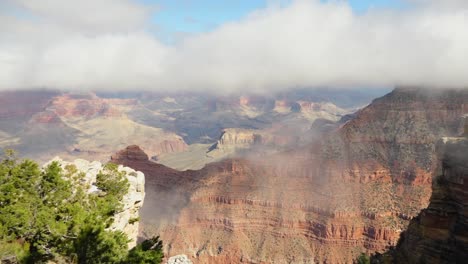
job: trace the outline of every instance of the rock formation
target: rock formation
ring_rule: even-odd
[[[223,133],[221,137],[218,141],[217,146],[219,148],[231,148],[229,147],[238,148],[249,148],[251,145],[260,143],[262,139],[261,133],[256,133],[256,131],[244,129],[224,129]]]
[[[122,200],[123,205],[122,210],[114,215],[114,220],[112,224],[109,228],[111,230],[119,230],[124,232],[131,240],[128,245],[130,249],[135,246],[137,241],[138,235],[140,218],[139,211],[143,204],[145,196],[145,177],[143,173],[121,165],[119,165],[118,170],[120,172],[125,172],[125,175],[129,183],[129,188],[127,194],[125,194]],[[96,175],[103,169],[103,165],[97,161],[90,162],[85,160],[79,159],[72,162],[66,162],[57,157],[51,161],[58,161],[64,170],[67,170],[67,166],[72,165],[76,166],[77,172],[75,173],[84,173],[85,175],[82,184],[88,188],[88,193],[97,192],[100,190],[95,186],[96,179]]]
[[[6,91],[0,92],[0,120],[9,120],[22,121],[26,120],[35,114],[39,112],[44,110],[54,96],[58,95],[59,93],[55,91],[40,90],[38,91]],[[2,125],[2,129],[4,128]]]
[[[102,161],[106,161],[111,154],[132,143],[142,145],[150,155],[156,155],[183,151],[187,149],[187,145],[180,136],[157,127],[147,126],[134,121],[126,114],[138,105],[137,99],[101,98],[93,93],[74,94],[43,91],[38,92],[29,91],[25,92],[0,92],[0,148],[12,148],[19,151],[23,156],[33,158],[43,162],[56,155],[69,159],[84,158]]]
[[[375,101],[338,129],[329,133],[325,139],[300,148],[267,156],[235,158],[209,164],[200,170],[179,172],[149,161],[136,146],[117,155],[114,161],[144,172],[147,177],[147,199],[142,209],[142,236],[161,234],[167,255],[186,254],[196,263],[349,263],[362,252],[381,252],[396,244],[401,231],[406,228],[411,218],[417,215],[421,208],[426,207],[430,197],[432,177],[437,168],[435,148],[437,138],[462,134],[463,124],[460,117],[468,111],[468,92],[461,90],[449,90],[429,93],[424,89],[398,89]],[[145,157],[134,160],[127,158],[129,151],[134,156]]]
[[[387,216],[374,215],[356,211],[347,211],[347,206],[355,202],[352,193],[348,193],[347,188],[358,189],[358,185],[344,186],[317,190],[327,187],[311,175],[304,165],[310,163],[309,157],[293,156],[289,164],[280,164],[285,156],[270,157],[270,161],[235,159],[210,164],[199,171],[178,172],[149,161],[139,148],[132,146],[113,156],[113,161],[142,170],[147,176],[146,190],[147,194],[145,203],[142,209],[142,236],[160,234],[165,244],[166,255],[188,254],[195,263],[210,263],[263,262],[274,263],[288,261],[346,262],[350,260],[363,249],[359,249],[365,244],[369,249],[381,250],[392,244],[398,237],[398,231],[381,223],[386,221]],[[325,194],[339,190],[340,194],[336,196]],[[318,184],[318,188],[303,187]]]
[[[222,155],[227,156],[246,150],[259,149],[259,146],[263,150],[269,150],[269,152],[274,152],[288,148],[292,148],[299,144],[301,140],[300,133],[295,132],[287,133],[289,128],[278,125],[267,129],[260,130],[248,129],[230,128],[224,129],[220,138],[209,150],[208,155],[214,157]]]
[[[439,160],[439,167],[437,171],[438,176],[433,183],[433,191],[430,201],[429,206],[410,222],[407,230],[403,233],[396,249],[390,251],[393,263],[425,263],[429,264],[450,263],[466,263],[468,256],[468,137],[462,138],[445,138],[438,144]]]
[[[167,262],[167,264],[192,264],[192,261],[185,255],[178,255],[176,256],[170,257]]]
[[[98,116],[110,118],[122,116],[124,114],[122,110],[126,108],[131,107],[136,104],[136,100],[132,99],[104,99],[100,98],[93,93],[86,94],[64,94],[64,95],[55,97],[47,107],[61,117],[68,118],[93,118]]]

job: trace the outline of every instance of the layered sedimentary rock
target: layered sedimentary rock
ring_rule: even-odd
[[[182,152],[187,150],[188,146],[181,137],[177,136],[174,135],[174,137],[170,139],[166,139],[161,141],[159,144],[159,146],[155,147],[154,154],[161,154]]]
[[[287,156],[273,156],[267,161],[247,159],[232,159],[210,164],[201,170],[179,172],[149,161],[139,148],[132,146],[113,156],[113,161],[142,170],[147,176],[147,196],[142,212],[141,236],[151,236],[159,233],[165,243],[166,255],[187,254],[196,263],[215,263],[262,262],[269,263],[302,262],[308,263],[321,262],[342,263],[350,261],[365,248],[373,250],[381,250],[392,244],[398,238],[399,232],[393,228],[383,224],[388,219],[387,215],[370,214],[349,208],[359,201],[360,197],[354,197],[354,193],[362,190],[358,184],[344,184],[331,186],[309,171],[305,165],[311,163],[310,156],[301,156],[290,153],[286,154],[291,158],[288,164],[282,163]]]
[[[358,112],[355,118],[346,123],[327,143],[324,154],[333,159],[344,159],[352,167],[368,163],[378,163],[390,170],[392,182],[426,185],[430,185],[432,173],[437,166],[437,159],[435,153],[435,144],[441,136],[456,136],[463,133],[463,124],[462,116],[468,112],[468,89],[460,90],[441,90],[429,91],[423,88],[398,88],[385,96],[375,100],[372,104]],[[345,176],[361,181],[366,181],[363,174],[352,172]]]
[[[48,108],[62,117],[73,118],[90,118],[98,116],[109,117],[118,117],[123,115],[123,109],[131,107],[137,103],[135,99],[104,99],[99,97],[92,93],[86,94],[65,94],[54,98],[49,105]]]
[[[298,137],[293,134],[287,134],[281,135],[276,131],[282,128],[274,128],[266,130],[238,129],[232,128],[224,129],[222,134],[220,138],[216,144],[216,149],[246,149],[250,148],[255,145],[262,145],[264,146],[273,145],[277,147],[291,146],[298,141]]]
[[[443,138],[438,147],[440,161],[437,172],[439,176],[434,180],[432,196],[428,207],[412,220],[407,229],[402,235],[397,247],[389,253],[394,263],[425,263],[429,264],[450,263],[465,263],[468,258],[468,138]]]
[[[145,155],[138,154],[138,160],[126,158],[128,150],[116,155],[115,161],[142,171],[147,175],[147,199],[142,211],[142,237],[161,233],[167,255],[186,254],[196,263],[350,263],[362,252],[382,252],[395,245],[401,232],[421,209],[427,206],[433,174],[437,167],[435,148],[437,138],[442,135],[457,135],[462,133],[463,124],[461,116],[467,112],[468,98],[466,91],[449,91],[429,93],[419,89],[397,89],[388,95],[377,100],[335,131],[330,132],[326,139],[294,150],[258,157],[248,155],[241,158],[233,158],[209,164],[200,170],[179,172],[149,161]],[[132,146],[130,153],[142,151]]]
[[[241,129],[224,129],[223,133],[221,137],[218,141],[217,146],[220,148],[228,148],[232,147],[243,148],[248,148],[252,145],[260,142],[262,138],[261,134],[253,130]]]
[[[111,230],[119,230],[125,233],[131,241],[128,243],[130,249],[135,246],[138,238],[139,230],[139,211],[143,204],[145,196],[145,177],[143,173],[121,165],[117,168],[119,172],[125,172],[125,176],[129,183],[129,187],[128,191],[124,196],[122,200],[122,210],[116,213],[112,225],[108,228]],[[72,162],[66,162],[59,158],[55,158],[51,161],[58,161],[64,170],[68,171],[68,166],[72,165],[78,170],[74,173],[84,173],[84,177],[81,182],[87,189],[87,193],[94,193],[99,191],[95,184],[97,174],[103,170],[103,164],[97,161],[90,162],[86,160],[78,159]]]
[[[149,127],[137,123],[127,117],[126,113],[137,104],[137,99],[118,99],[100,98],[92,93],[81,95],[75,95],[65,94],[54,98],[48,107],[48,111],[54,113],[70,126],[83,132],[83,134],[70,149],[72,153],[78,155],[87,154],[101,160],[108,158],[112,153],[130,143],[136,143],[145,146],[146,151],[151,155],[157,155],[163,153],[179,152],[184,150],[188,147],[181,137],[174,134],[165,132],[158,128]],[[158,136],[158,140],[154,140],[151,135]]]
[[[428,204],[432,176],[437,167],[435,148],[437,139],[443,136],[456,136],[462,132],[461,116],[467,113],[468,100],[467,91],[451,90],[429,93],[421,89],[397,89],[388,95],[376,100],[369,106],[340,123],[342,127],[327,130],[319,141],[306,145],[297,144],[292,151],[257,157],[247,155],[210,164],[199,170],[180,172],[149,161],[147,156],[140,148],[133,146],[113,156],[113,161],[144,172],[147,177],[146,186],[147,197],[142,210],[141,237],[161,234],[167,256],[185,254],[196,263],[349,263],[362,252],[381,252],[396,242],[401,231],[405,229],[410,219]],[[278,103],[244,98],[232,105],[216,103],[215,112],[206,113],[210,118],[198,118],[200,112],[190,111],[179,113],[181,98],[164,100],[165,104],[173,105],[173,110],[160,113],[157,107],[150,108],[151,102],[141,111],[149,111],[155,124],[169,123],[195,138],[209,135],[212,139],[223,127],[212,121],[223,119],[224,128],[233,123],[260,131],[278,128],[277,132],[291,126],[287,134],[295,135],[297,128],[312,126],[301,116],[306,109],[314,112],[315,105],[297,102],[310,100],[285,99]],[[164,140],[161,130],[147,129],[147,120],[141,119],[137,123],[124,116],[109,118],[105,115],[89,119],[66,114],[59,116],[66,125],[88,132],[76,143],[77,152],[109,150],[109,146],[121,148],[123,144],[140,144],[150,157],[155,154],[151,149]],[[44,123],[56,117],[52,115],[42,115],[35,121]],[[246,143],[255,142],[255,138],[250,135],[244,138]],[[120,135],[122,127],[130,128]],[[225,140],[237,143],[238,138]],[[270,123],[279,120],[279,125]],[[199,107],[191,105],[190,110]]]
[[[57,155],[71,159],[83,158],[106,161],[112,153],[130,144],[138,144],[144,146],[146,151],[152,156],[164,153],[172,153],[187,150],[187,145],[180,136],[157,127],[151,127],[133,121],[126,114],[138,104],[137,99],[101,98],[92,93],[74,94],[42,91],[38,92],[4,92],[0,93],[0,120],[0,148],[14,148],[24,156],[31,157],[41,161],[45,161]]]
[[[0,120],[4,119],[7,120],[21,120],[25,118],[29,118],[36,113],[43,111],[53,97],[59,94],[59,93],[55,91],[40,90],[38,91],[8,91],[0,92]]]
[[[208,155],[213,156],[220,155],[233,154],[239,151],[245,150],[258,149],[258,146],[264,150],[268,149],[271,151],[276,151],[294,147],[296,145],[301,141],[301,137],[296,133],[287,133],[287,128],[279,125],[277,126],[272,126],[271,128],[262,130],[246,129],[232,128],[224,129],[220,138],[210,149]]]
[[[154,94],[143,92],[122,93],[118,92],[101,93],[85,92],[13,91],[0,93],[0,148],[14,148],[24,156],[45,161],[56,155],[69,158],[84,158],[104,161],[114,152],[130,144],[137,144],[143,147],[150,156],[190,151],[186,143],[214,144],[225,128],[234,128],[258,130],[265,134],[262,141],[282,146],[296,140],[297,136],[310,127],[309,121],[318,117],[337,121],[343,111],[338,107],[328,107],[328,100],[333,100],[333,95],[329,98],[302,98],[300,101],[297,95],[290,99],[288,95],[244,95],[213,96],[203,93],[184,93]],[[304,105],[303,111],[292,111],[293,106],[299,105],[298,100]],[[34,146],[30,142],[44,142]],[[278,103],[279,108],[275,108],[275,101],[284,103]],[[303,94],[317,93],[312,91]]]

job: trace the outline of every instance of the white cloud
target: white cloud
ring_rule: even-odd
[[[174,46],[164,45],[146,30],[149,12],[142,6],[129,1],[102,1],[18,0],[13,3],[23,8],[33,15],[34,19],[0,16],[0,89],[40,87],[53,87],[75,89],[177,89],[230,91],[237,90],[262,90],[281,89],[298,86],[372,86],[391,85],[468,86],[468,61],[465,56],[468,52],[468,6],[465,1],[454,0],[442,1],[410,0],[413,4],[412,8],[394,10],[372,9],[365,14],[356,15],[345,1],[322,3],[315,1],[296,1],[289,5],[273,6],[254,12],[244,19],[224,24],[213,31],[189,36]],[[65,6],[64,2],[75,4],[70,7]]]

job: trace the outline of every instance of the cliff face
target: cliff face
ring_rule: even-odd
[[[390,173],[390,180],[394,182],[421,185],[431,185],[431,175],[437,166],[437,159],[435,153],[435,146],[438,139],[444,136],[456,136],[463,133],[463,127],[462,116],[468,112],[468,90],[447,90],[431,91],[420,88],[398,88],[385,96],[375,100],[372,104],[357,113],[356,117],[343,125],[339,132],[329,139],[325,148],[325,154],[334,159],[344,159],[352,167],[362,167],[362,164],[373,162],[377,163],[388,169]],[[350,172],[347,176],[358,181],[366,181],[363,174]]]
[[[141,223],[144,228],[140,228],[141,235],[150,237],[154,235],[159,235],[159,233],[153,232],[160,224],[170,221],[171,222],[177,217],[178,211],[187,204],[191,192],[199,178],[199,174],[192,171],[180,172],[156,163],[150,161],[148,155],[138,146],[132,145],[118,152],[111,157],[111,162],[133,168],[145,174],[145,194],[145,202],[140,213],[141,215]]]
[[[417,217],[412,220],[407,229],[403,234],[395,250],[391,252],[395,263],[465,263],[468,258],[468,138],[444,138],[439,144],[438,149],[440,161],[439,162],[438,176],[433,184],[433,191],[430,201],[429,206],[420,213]]]
[[[449,91],[429,93],[418,89],[397,89],[388,95],[376,100],[335,131],[330,132],[324,140],[289,151],[259,157],[249,156],[209,164],[200,170],[179,172],[151,162],[146,159],[132,160],[121,154],[117,162],[144,172],[147,177],[147,199],[142,210],[142,235],[160,234],[166,245],[165,251],[167,255],[186,254],[196,263],[350,263],[362,252],[383,252],[390,246],[395,245],[402,230],[406,229],[409,222],[422,208],[426,207],[430,197],[432,177],[437,168],[437,160],[435,151],[436,139],[443,135],[457,135],[462,133],[461,116],[468,112],[468,93],[464,91]]]
[[[186,254],[196,263],[283,263],[288,262],[314,263],[318,262],[339,263],[348,263],[363,250],[382,250],[394,243],[399,235],[398,229],[385,224],[389,216],[367,213],[356,207],[360,197],[355,195],[363,189],[357,183],[335,184],[331,185],[310,171],[309,166],[317,165],[310,155],[289,153],[271,156],[267,160],[255,159],[232,159],[210,164],[198,171],[189,171],[179,172],[149,161],[146,155],[137,146],[131,146],[113,156],[113,161],[143,171],[147,177],[146,186],[146,200],[141,212],[142,224],[140,231],[142,236],[160,234],[165,244],[166,255]],[[287,163],[283,163],[286,157],[290,158]]]
[[[276,148],[284,147],[288,146],[292,146],[299,141],[299,137],[293,133],[288,134],[283,132],[283,127],[273,127],[269,129],[260,130],[244,129],[238,129],[232,128],[224,129],[222,134],[220,138],[216,144],[216,149],[226,151],[240,149],[247,149],[251,148],[255,145],[260,146],[273,146]],[[282,133],[279,133],[280,130]]]
[[[129,183],[129,188],[127,194],[124,195],[122,202],[123,206],[122,210],[114,215],[114,220],[112,224],[109,228],[111,230],[119,230],[124,232],[131,240],[128,244],[129,248],[136,246],[139,230],[139,211],[143,204],[145,196],[145,177],[143,173],[121,165],[117,168],[119,172],[125,172],[125,175]],[[51,161],[58,161],[64,170],[67,170],[67,165],[73,165],[77,168],[77,173],[84,173],[85,175],[83,182],[83,186],[86,186],[88,193],[98,192],[100,190],[95,186],[97,174],[103,169],[103,164],[96,161],[90,162],[85,160],[79,159],[72,162],[68,162],[64,161],[59,158],[55,158]]]

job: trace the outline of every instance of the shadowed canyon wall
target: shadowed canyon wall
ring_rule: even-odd
[[[410,223],[407,230],[403,232],[396,248],[381,256],[374,257],[381,261],[386,260],[393,263],[425,263],[429,264],[452,263],[465,263],[468,258],[468,146],[468,138],[444,138],[438,143],[439,164],[436,177],[433,183],[433,191],[428,207],[422,210]]]

